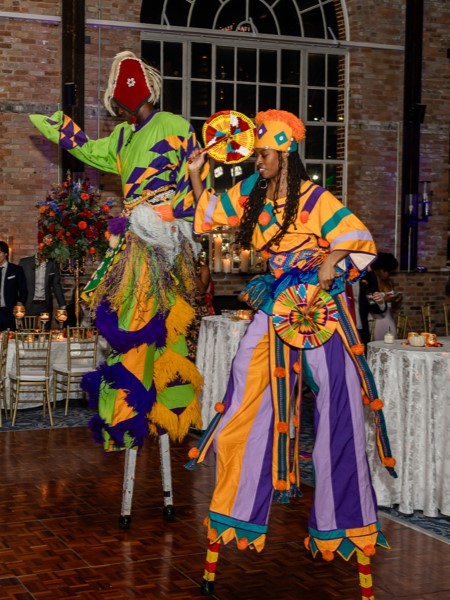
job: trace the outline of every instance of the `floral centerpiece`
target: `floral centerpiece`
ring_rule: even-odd
[[[40,256],[44,259],[52,259],[62,265],[69,265],[74,261],[81,264],[88,255],[94,258],[102,258],[108,247],[107,221],[112,201],[100,202],[100,196],[96,189],[89,184],[89,180],[79,181],[73,181],[69,173],[66,179],[61,185],[53,185],[45,201],[36,203],[40,214],[38,224],[38,246]]]

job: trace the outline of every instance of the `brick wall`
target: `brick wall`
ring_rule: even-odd
[[[0,124],[2,135],[0,147],[0,238],[13,237],[14,261],[35,250],[37,213],[34,205],[59,178],[57,147],[44,140],[31,125],[27,115],[34,112],[50,114],[57,109],[60,101],[60,61],[61,51],[60,24],[52,18],[60,16],[60,1],[2,0],[1,10],[23,15],[44,15],[48,20],[12,18],[0,15]],[[380,0],[376,2],[347,1],[350,40],[380,44],[379,48],[354,48],[350,49],[348,159],[348,205],[371,228],[379,249],[397,254],[399,149],[401,145],[403,66],[403,51],[382,46],[403,44],[405,0]],[[450,2],[443,0],[426,0],[423,54],[423,83],[422,102],[428,106],[422,132],[420,179],[431,179],[434,196],[433,214],[429,221],[419,226],[419,263],[428,269],[427,273],[403,273],[398,275],[398,287],[404,292],[406,312],[416,314],[421,301],[432,301],[438,314],[449,272],[446,268],[446,252],[448,220],[450,87],[448,49],[450,24]],[[106,115],[102,101],[112,56],[121,49],[140,50],[139,34],[114,27],[88,27],[86,31],[85,131],[92,137],[103,136],[113,128],[114,121]],[[125,0],[103,2],[86,0],[87,18],[138,23],[141,2]],[[120,186],[117,178],[89,170],[92,181],[101,185],[105,197],[120,197]],[[233,293],[242,286],[235,276],[215,277],[220,294]]]

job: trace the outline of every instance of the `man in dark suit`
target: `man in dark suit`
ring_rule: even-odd
[[[25,305],[27,298],[27,286],[25,276],[22,267],[13,263],[8,262],[9,248],[6,242],[0,240],[0,332],[7,329],[16,330],[15,319],[13,311],[14,306],[18,304]]]
[[[370,339],[369,314],[381,314],[385,312],[387,307],[382,294],[378,290],[378,285],[376,275],[369,269],[356,287],[355,301],[356,321],[358,331],[362,342],[366,346]]]
[[[43,312],[48,312],[52,317],[53,305],[53,294],[55,295],[59,308],[65,308],[66,303],[61,283],[61,278],[60,269],[54,260],[41,260],[38,255],[33,255],[21,259],[20,265],[23,269],[25,275],[28,292],[28,298],[26,304],[26,315],[38,316]],[[47,328],[50,328],[51,319],[47,324]]]

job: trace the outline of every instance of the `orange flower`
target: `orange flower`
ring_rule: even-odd
[[[357,356],[362,355],[364,354],[364,350],[365,350],[364,344],[355,344],[351,346],[351,350],[353,354]]]
[[[239,225],[239,218],[236,216],[232,216],[227,219],[227,220],[230,227],[235,227]]]
[[[370,404],[371,408],[376,411],[381,410],[384,405],[384,402],[380,399],[374,399]]]
[[[109,239],[111,235],[110,231],[108,230],[107,229],[104,233],[104,236],[106,240],[110,240]]]
[[[201,227],[203,232],[207,232],[211,230],[212,228],[212,224],[207,222],[203,222]]]
[[[86,193],[82,193],[80,196],[81,199],[85,201],[89,199],[90,195]]]
[[[96,249],[94,247],[90,247],[88,252],[92,255],[96,253]]]
[[[50,218],[51,217],[55,216],[55,212],[54,211],[50,211],[49,214]]]
[[[258,220],[259,224],[263,226],[264,226],[268,225],[271,219],[271,218],[270,214],[266,211],[264,211],[259,215]]]
[[[322,558],[326,561],[332,561],[334,558],[334,554],[332,551],[328,550],[324,550],[322,553]]]
[[[104,204],[102,207],[102,211],[105,213],[109,213],[110,212],[110,208],[108,204]]]
[[[88,225],[87,224],[85,221],[82,220],[78,222],[78,225],[79,229],[84,230],[86,229]]]
[[[190,459],[194,459],[198,458],[200,453],[199,452],[198,448],[194,447],[189,450],[188,456]]]
[[[237,543],[237,548],[240,550],[246,550],[249,544],[248,539],[244,537],[244,538],[239,539]]]
[[[274,376],[278,378],[280,378],[285,377],[286,373],[286,369],[285,368],[280,366],[281,367],[276,367],[274,371]]]
[[[300,215],[300,219],[301,223],[306,224],[309,219],[309,214],[311,214],[307,211],[301,211]]]
[[[40,207],[39,208],[39,213],[41,214],[45,213],[48,208],[48,206],[42,206]]]
[[[288,425],[286,422],[280,421],[277,425],[277,431],[280,433],[287,433],[289,429]]]
[[[225,407],[224,403],[220,402],[217,402],[214,407],[216,412],[219,413],[223,413],[225,408]]]

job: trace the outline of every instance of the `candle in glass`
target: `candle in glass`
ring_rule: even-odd
[[[223,241],[221,236],[217,236],[213,238],[214,250],[214,262],[213,264],[215,273],[216,272],[220,272],[222,269],[222,241]]]
[[[242,249],[240,255],[240,271],[245,273],[248,272],[249,268],[250,250],[246,249]]]
[[[228,258],[223,258],[222,261],[222,268],[224,273],[230,273],[231,271],[231,260]]]

